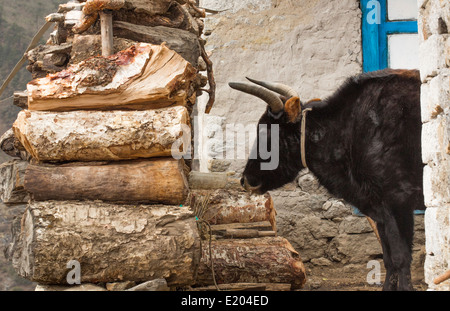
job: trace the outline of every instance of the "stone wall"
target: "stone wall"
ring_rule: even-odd
[[[274,0],[231,0],[227,1],[201,0],[200,5],[206,8],[224,12],[208,16],[205,21],[206,47],[212,58],[217,86],[216,102],[209,116],[202,114],[208,96],[200,96],[198,122],[200,130],[198,157],[201,171],[231,171],[242,172],[246,160],[235,155],[231,160],[224,150],[226,143],[233,135],[226,131],[227,125],[255,125],[266,108],[263,102],[251,96],[234,91],[227,86],[229,81],[245,81],[246,76],[262,80],[276,81],[291,85],[298,91],[303,102],[316,97],[323,98],[331,94],[348,77],[362,72],[361,26],[361,12],[358,0],[329,1],[325,0]],[[301,172],[296,181],[272,193],[277,211],[277,221],[280,235],[287,238],[300,253],[309,271],[309,284],[315,288],[327,288],[327,281],[335,270],[337,278],[347,275],[365,283],[368,270],[366,266],[369,260],[377,260],[382,264],[381,248],[366,218],[354,214],[352,207],[338,198],[333,198],[307,170]],[[413,276],[416,286],[423,278],[423,251],[424,240],[423,215],[417,215],[414,253]],[[252,142],[246,141],[247,153]],[[230,126],[237,131],[239,126]]]
[[[450,290],[450,279],[438,285],[433,284],[434,279],[450,268],[450,132],[450,40],[448,31],[450,27],[450,5],[449,1],[431,0],[418,0],[419,12],[420,64],[421,78],[423,83],[421,90],[421,101],[423,128],[422,133],[422,155],[423,161],[426,165],[424,169],[424,189],[425,203],[427,207],[425,219],[426,242],[425,280],[431,290]]]

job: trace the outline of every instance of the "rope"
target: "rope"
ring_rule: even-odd
[[[305,108],[307,109],[303,109],[302,113],[301,130],[301,157],[302,165],[306,168],[308,168],[306,161],[305,147],[306,135],[306,116],[307,112],[313,110],[310,108]]]
[[[15,66],[4,82],[0,88],[0,97],[8,85],[18,72],[27,59],[26,54],[29,51],[37,46],[41,38],[50,27],[53,23],[54,22],[46,22],[37,33],[36,33],[22,57]],[[4,101],[0,101],[1,104]]]
[[[5,99],[1,100],[0,99],[0,104],[2,104],[4,102],[8,101],[13,98],[14,98],[14,95],[11,96]]]
[[[212,254],[212,230],[211,226],[208,221],[203,218],[207,210],[210,199],[210,194],[208,194],[201,200],[203,201],[199,203],[195,200],[192,205],[196,221],[200,236],[201,237],[203,232],[202,228],[202,224],[206,225],[208,229],[209,241],[209,254],[213,281],[217,291],[220,291],[216,281],[214,266],[214,262]],[[203,249],[202,244],[202,238],[200,238],[200,249]],[[192,202],[191,197],[191,192],[188,198],[188,202]]]

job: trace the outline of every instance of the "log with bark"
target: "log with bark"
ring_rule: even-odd
[[[230,283],[248,282],[255,283],[287,283],[291,284],[292,289],[297,289],[302,287],[306,280],[305,268],[298,254],[287,240],[281,237],[267,237],[263,238],[226,240],[211,241],[211,249],[213,261],[213,267],[217,284]],[[214,284],[211,268],[209,244],[203,242],[202,251],[202,258],[198,270],[198,275],[196,284],[199,286],[205,286]]]
[[[13,126],[15,135],[30,154],[39,161],[102,161],[131,159],[178,155],[183,154],[183,146],[190,144],[190,136],[183,135],[190,122],[186,107],[176,106],[153,110],[137,111],[81,111],[63,112],[21,111]]]
[[[22,144],[20,142],[15,136],[13,129],[12,128],[7,131],[1,136],[0,137],[0,149],[8,155],[14,158],[19,158],[23,160],[28,160],[30,156],[29,155],[26,151]]]
[[[64,111],[84,109],[110,110],[115,109],[147,109],[164,107],[176,104],[184,105],[189,97],[190,84],[195,77],[197,70],[181,56],[164,45],[153,45],[145,43],[139,43],[109,57],[94,57],[73,65],[58,73],[34,80],[27,84],[29,110]]]
[[[185,166],[182,160],[177,160],[170,158],[161,158],[152,160],[123,161],[108,163],[95,162],[91,163],[72,163],[61,165],[30,165],[26,171],[25,178],[25,189],[32,194],[34,199],[42,201],[49,200],[98,200],[114,202],[123,202],[160,203],[176,205],[183,204],[188,194],[187,180],[185,176]]]
[[[65,43],[58,45],[40,45],[26,53],[27,58],[29,63],[26,69],[31,72],[33,79],[43,78],[48,74],[56,73],[61,71],[66,68],[66,66],[69,62],[72,45],[71,43]]]
[[[194,217],[188,207],[153,205],[120,205],[89,201],[82,202],[72,201],[48,201],[44,202],[31,202],[21,220],[13,225],[13,241],[5,252],[18,274],[26,279],[43,284],[56,284],[67,285],[67,276],[73,267],[67,264],[74,259],[80,263],[81,273],[81,283],[95,283],[129,281],[142,282],[157,278],[165,278],[169,286],[192,285],[195,281],[195,273],[200,254],[200,244]]]
[[[201,54],[200,50],[199,37],[187,31],[163,26],[156,26],[154,27],[134,24],[121,21],[113,21],[114,36],[140,42],[144,42],[154,44],[161,44],[166,41],[167,47],[175,51],[195,67],[197,67],[199,58]]]
[[[3,203],[8,204],[20,204],[27,203],[29,199],[29,194],[25,191],[24,186],[24,182],[25,172],[28,165],[28,161],[16,160],[11,160],[0,165],[0,198]]]
[[[207,221],[212,225],[236,223],[250,223],[268,221],[271,225],[270,231],[276,231],[276,211],[274,207],[273,200],[269,194],[259,195],[253,195],[249,192],[227,189],[220,189],[216,190],[190,190],[190,200],[189,205],[194,206],[196,200],[202,200],[208,196],[208,202],[207,207],[203,215],[203,219]]]

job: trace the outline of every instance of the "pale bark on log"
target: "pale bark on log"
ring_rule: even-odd
[[[165,41],[168,48],[172,49],[193,65],[195,67],[197,67],[199,58],[201,54],[198,36],[185,30],[177,29],[161,26],[157,26],[153,27],[149,26],[137,25],[130,23],[118,21],[114,21],[113,26],[115,36],[135,41],[144,42],[154,44],[161,44]]]
[[[276,211],[274,207],[273,200],[269,194],[259,195],[253,195],[248,192],[226,189],[217,190],[190,190],[190,200],[189,205],[193,206],[196,200],[202,200],[208,196],[208,207],[202,218],[207,221],[212,225],[235,223],[246,223],[268,221],[272,224],[272,230],[276,232]]]
[[[124,202],[161,203],[175,205],[184,204],[188,191],[187,180],[185,176],[183,160],[175,160],[171,158],[162,158],[151,160],[125,161],[107,163],[96,162],[85,164],[72,163],[67,165],[29,165],[25,175],[25,189],[33,195],[33,199],[41,201],[50,200],[99,200],[113,202]]]
[[[29,110],[64,111],[86,109],[108,110],[113,109],[147,109],[165,107],[175,104],[184,105],[188,98],[190,85],[196,74],[196,69],[181,56],[164,45],[153,45],[145,43],[138,43],[125,50],[106,58],[102,57],[95,57],[71,66],[61,72],[42,78],[34,80],[27,84]]]
[[[81,267],[81,283],[95,283],[129,281],[142,282],[157,278],[165,278],[169,286],[184,286],[193,284],[200,253],[199,239],[194,217],[188,207],[152,205],[140,205],[134,206],[118,205],[89,201],[82,202],[70,201],[30,202],[21,222],[14,227],[13,240],[6,253],[18,274],[27,279],[44,284],[52,284],[67,285],[67,273],[73,269],[66,265],[72,260],[77,260]]]
[[[216,280],[218,284],[229,283],[249,282],[254,283],[290,283],[293,289],[297,289],[302,287],[306,281],[305,268],[298,254],[287,240],[281,237],[267,237],[265,238],[260,238],[236,240],[222,240],[212,241],[211,248],[214,265],[213,264]],[[196,284],[200,286],[213,285],[213,281],[209,256],[209,243],[203,243],[202,248],[202,258],[198,270],[198,275]]]
[[[134,111],[83,111],[63,112],[21,111],[13,126],[15,135],[30,154],[39,161],[98,161],[119,160],[179,155],[183,152],[181,147],[190,145],[190,137],[182,134],[189,124],[189,116],[186,107],[176,106],[156,110]]]
[[[24,186],[24,182],[25,172],[29,162],[18,160],[13,160],[8,162],[7,162],[0,165],[0,198],[3,203],[8,204],[20,204],[27,203],[29,199],[29,194],[25,191]]]

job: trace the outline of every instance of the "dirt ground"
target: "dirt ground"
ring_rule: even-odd
[[[385,272],[384,267],[382,267],[380,275],[381,281],[381,285],[372,285],[367,283],[366,276],[368,270],[363,266],[344,266],[332,269],[325,267],[319,267],[305,264],[307,273],[307,281],[304,287],[300,291],[382,291],[382,283],[384,282]],[[419,271],[412,271],[412,277],[414,289],[417,291],[424,291],[427,289],[427,285],[423,281],[423,270]]]

